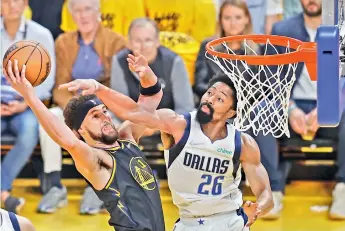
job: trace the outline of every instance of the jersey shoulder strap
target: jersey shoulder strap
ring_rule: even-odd
[[[189,113],[185,113],[183,114],[185,121],[186,119],[186,126],[182,137],[179,142],[172,147],[168,150],[169,152],[168,168],[170,167],[173,162],[178,156],[181,152],[185,146],[188,140],[190,134],[191,122],[191,114]]]
[[[232,176],[233,174],[234,179],[236,179],[238,168],[239,170],[240,162],[240,157],[242,149],[241,144],[242,144],[241,139],[241,132],[236,129],[235,130],[235,138],[234,136],[235,142],[234,140],[235,145],[235,149],[233,157],[233,167],[234,165]]]
[[[14,231],[21,231],[19,223],[17,218],[15,214],[11,212],[8,212],[9,217],[13,227]]]
[[[120,142],[122,150],[123,149],[125,145],[128,148],[132,147],[132,146],[136,148],[137,150],[141,151],[141,149],[139,145],[135,142],[131,140],[127,139],[119,139],[118,141]]]

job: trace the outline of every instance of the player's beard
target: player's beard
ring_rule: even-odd
[[[197,111],[196,118],[197,121],[201,124],[206,124],[212,121],[213,119],[214,110],[212,106],[208,103],[204,102],[206,103],[201,103]],[[209,114],[203,111],[202,108],[205,104],[206,105],[210,111]]]
[[[312,2],[307,5],[305,6],[302,5],[304,12],[307,16],[312,17],[317,17],[321,15],[322,13],[322,9],[321,5],[319,5],[316,3]],[[308,6],[311,5],[313,5],[311,4],[318,5],[320,7],[316,10],[318,11],[312,12],[308,11]]]
[[[107,145],[110,145],[116,142],[118,138],[118,132],[116,130],[114,125],[109,123],[110,124],[105,125],[105,126],[109,125],[114,129],[115,133],[114,135],[107,135],[102,132],[104,131],[101,131],[101,134],[102,135],[98,136],[91,131],[89,129],[88,131],[92,139],[100,142]]]

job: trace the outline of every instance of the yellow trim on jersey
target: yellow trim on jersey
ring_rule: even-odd
[[[111,187],[108,188],[108,189],[115,192],[117,197],[120,197],[121,196],[120,191],[117,190]]]
[[[126,139],[118,140],[121,142],[127,142],[132,144],[136,146],[137,148],[141,150],[137,143],[134,142],[130,140]]]
[[[108,154],[112,157],[113,161],[113,167],[111,176],[108,182],[105,187],[105,189],[108,189],[114,178],[116,169],[116,161],[115,159],[112,155]]]
[[[115,151],[121,148],[120,146],[117,146],[112,148],[106,149],[104,150],[108,151]]]
[[[125,207],[119,199],[118,204],[119,205],[117,205],[120,210],[127,216],[130,217],[123,209]]]

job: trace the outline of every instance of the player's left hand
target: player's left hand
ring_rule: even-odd
[[[319,127],[317,113],[317,108],[316,108],[311,111],[311,112],[306,115],[306,118],[308,129],[309,130],[315,133],[316,133],[320,126]]]
[[[19,72],[18,61],[14,59],[14,66],[11,60],[9,60],[6,68],[7,69],[3,68],[3,75],[4,73],[6,79],[11,86],[19,93],[25,98],[27,94],[33,92],[33,88],[30,82],[25,78],[26,65],[23,65],[22,68],[21,72]]]
[[[57,88],[60,89],[66,89],[69,91],[77,91],[82,90],[82,95],[90,95],[95,94],[98,89],[99,89],[100,85],[96,80],[92,79],[77,79],[68,83],[62,84]]]
[[[243,206],[243,208],[245,213],[248,217],[248,221],[246,225],[246,227],[250,227],[257,219],[260,214],[261,214],[261,210],[259,209],[258,204],[250,201],[246,201]]]

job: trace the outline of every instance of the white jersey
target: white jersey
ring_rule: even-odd
[[[15,214],[2,209],[0,209],[0,230],[3,231],[19,231],[21,230],[16,216]]]
[[[235,129],[233,125],[227,123],[227,135],[224,139],[213,142],[203,133],[200,125],[196,120],[196,111],[185,115],[187,126],[181,140],[169,150],[165,150],[164,154],[167,167],[168,183],[171,191],[174,204],[179,208],[180,217],[186,217],[209,216],[215,214],[233,211],[239,209],[242,205],[242,193],[239,188],[241,177],[240,155],[241,151],[241,133]]]

